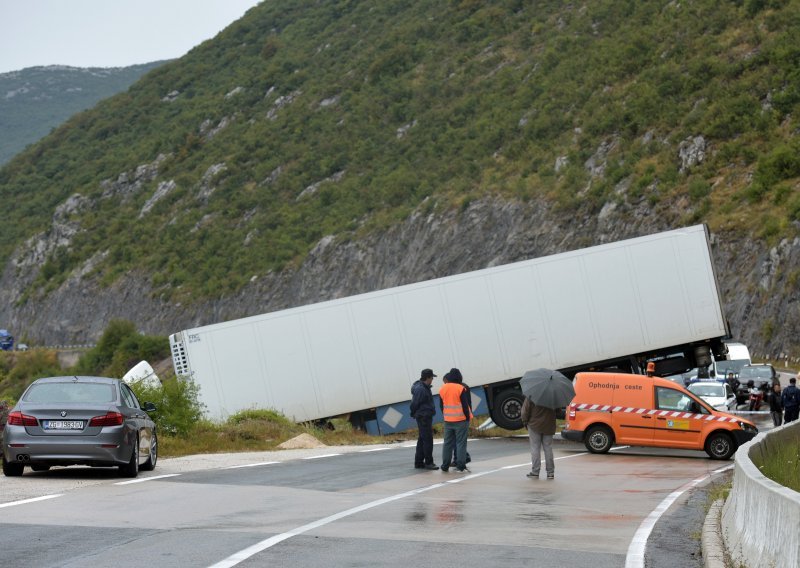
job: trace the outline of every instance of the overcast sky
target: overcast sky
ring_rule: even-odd
[[[258,4],[260,0],[0,0],[0,73],[45,65],[66,65],[78,67],[118,67],[180,57],[196,45],[213,37],[232,22],[240,18],[249,8]]]

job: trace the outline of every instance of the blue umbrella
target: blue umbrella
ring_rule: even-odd
[[[572,382],[560,372],[548,369],[541,368],[531,371],[527,371],[520,380],[520,386],[524,395],[530,398],[535,405],[554,409],[566,407],[576,395]]]

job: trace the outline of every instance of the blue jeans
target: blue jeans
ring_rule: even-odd
[[[456,422],[444,421],[444,437],[442,467],[451,467],[450,459],[453,454],[453,448],[455,447],[456,462],[455,467],[462,471],[466,466],[466,458],[469,421],[464,420]]]

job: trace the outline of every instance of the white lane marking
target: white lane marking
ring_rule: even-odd
[[[332,457],[342,455],[342,454],[337,453],[333,453],[331,454],[327,454],[316,456],[312,456],[303,458],[301,459],[307,460],[322,459],[320,458]]]
[[[230,568],[269,548],[283,541],[321,527],[341,519],[379,506],[445,486],[509,469],[530,466],[530,461],[522,464],[517,464],[483,472],[473,473],[460,477],[437,483],[363,504],[318,520],[266,539],[240,551],[214,564],[209,568]],[[560,460],[587,454],[587,451],[554,459]]]
[[[160,479],[178,476],[181,474],[167,474],[156,476],[147,477],[139,478],[127,481],[119,482],[114,483],[114,485],[125,485],[129,484],[140,483]]]
[[[51,499],[63,496],[63,494],[54,494],[33,498],[0,504],[0,508],[8,507],[30,503]]]
[[[228,466],[221,469],[233,469],[253,467],[268,465],[277,464],[281,462],[275,461],[269,461],[267,462],[263,462],[247,464],[242,465]]]
[[[689,482],[669,495],[643,520],[635,534],[627,551],[625,568],[644,568],[644,557],[646,545],[650,534],[655,525],[660,518],[679,497],[688,490],[694,487],[714,475],[733,468],[732,464],[713,471]]]
[[[360,450],[360,452],[365,453],[370,452],[385,451],[390,449],[392,448],[372,448],[374,449],[370,449]]]

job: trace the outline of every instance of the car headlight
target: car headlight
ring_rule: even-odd
[[[751,425],[747,423],[740,421],[738,423],[741,429],[749,433],[753,433],[757,434],[758,433],[758,429]]]

